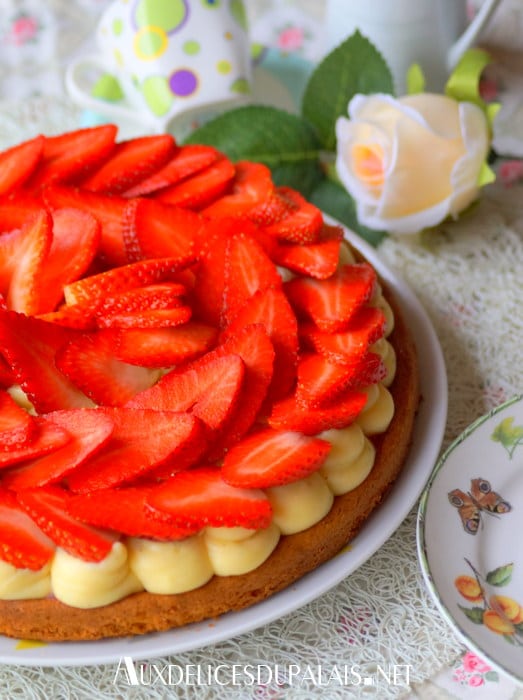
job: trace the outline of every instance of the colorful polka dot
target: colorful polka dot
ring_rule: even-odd
[[[118,66],[123,67],[124,63],[124,59],[122,54],[120,50],[117,48],[115,48],[113,53],[115,61]]]
[[[188,55],[195,55],[200,52],[201,46],[199,42],[195,40],[187,40],[183,45],[183,51]]]
[[[162,29],[167,33],[171,33],[180,29],[183,25],[188,17],[189,11],[186,0],[138,0],[135,9],[134,18],[136,26],[140,28],[153,25]]]
[[[227,74],[231,72],[232,68],[231,62],[226,60],[222,60],[217,63],[217,71],[221,74]]]
[[[247,31],[248,27],[248,21],[244,3],[243,0],[231,0],[230,5],[230,10],[232,15],[241,28]]]
[[[210,9],[215,9],[220,7],[222,3],[222,0],[201,0],[203,6]]]
[[[120,18],[115,18],[112,24],[112,31],[115,36],[118,36],[122,34],[124,28],[124,24],[122,19]]]
[[[155,26],[146,26],[141,29],[135,34],[134,43],[134,49],[137,56],[145,60],[152,60],[164,53],[168,45],[168,38],[165,32],[162,28]]]
[[[171,74],[169,81],[170,89],[173,94],[179,97],[187,97],[195,93],[198,87],[198,77],[194,72],[188,69],[180,69]]]
[[[174,99],[169,87],[169,84],[166,78],[162,76],[150,76],[142,82],[141,90],[144,98],[151,111],[157,116],[163,116],[169,112]]]

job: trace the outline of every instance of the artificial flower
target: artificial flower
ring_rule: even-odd
[[[397,99],[387,94],[355,95],[348,104],[348,118],[340,117],[336,123],[337,150],[336,169],[340,181],[355,200],[359,222],[372,229],[382,229],[394,234],[412,234],[437,225],[450,216],[455,218],[478,197],[483,169],[490,146],[490,129],[484,111],[477,105],[440,94],[420,93]]]

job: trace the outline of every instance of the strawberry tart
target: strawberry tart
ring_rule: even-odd
[[[266,166],[246,161],[234,163],[209,145],[179,145],[167,134],[117,141],[116,127],[105,125],[54,136],[39,136],[0,153],[0,634],[38,640],[86,640],[159,631],[209,618],[259,602],[334,556],[358,531],[398,477],[408,453],[419,396],[416,353],[406,320],[373,268],[344,242],[342,228],[327,223],[319,210],[291,188],[275,185]]]

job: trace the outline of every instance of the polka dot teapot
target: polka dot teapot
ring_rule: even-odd
[[[180,115],[242,100],[250,89],[250,49],[245,8],[242,0],[115,0],[105,11],[98,24],[96,37],[99,53],[78,58],[68,66],[65,78],[66,87],[72,99],[80,105],[115,119],[132,119],[158,132],[169,131],[173,123]]]

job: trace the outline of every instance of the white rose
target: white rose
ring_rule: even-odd
[[[410,234],[440,223],[449,215],[455,217],[478,196],[480,171],[488,153],[490,140],[487,121],[481,109],[472,103],[460,102],[444,95],[422,93],[397,99],[383,93],[369,96],[357,94],[349,103],[348,112],[350,119],[340,117],[336,124],[337,148],[336,168],[341,182],[355,200],[359,221],[370,228],[387,230],[391,233]]]

